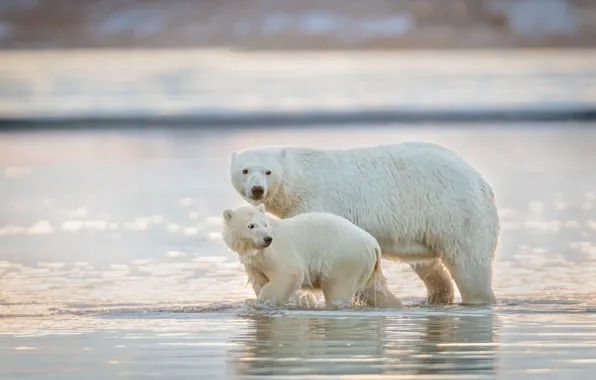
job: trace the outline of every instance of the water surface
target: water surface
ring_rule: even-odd
[[[543,379],[590,378],[596,368],[596,175],[596,132],[584,124],[562,124],[543,126],[524,124],[510,126],[488,125],[462,129],[427,126],[422,128],[358,126],[348,129],[197,131],[159,129],[148,131],[102,131],[2,133],[0,139],[0,377],[9,379],[66,378],[259,378],[266,375],[275,378],[442,379]],[[320,309],[259,309],[246,300],[253,298],[238,260],[226,249],[219,235],[221,210],[243,203],[228,181],[228,158],[232,150],[260,144],[305,144],[323,147],[343,147],[403,141],[413,139],[435,141],[457,150],[479,169],[494,187],[504,228],[495,265],[494,286],[500,304],[490,308],[420,306],[425,295],[422,284],[406,265],[384,262],[391,289],[409,305],[405,311],[385,311],[362,308],[333,312]]]

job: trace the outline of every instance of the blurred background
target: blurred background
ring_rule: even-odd
[[[101,378],[243,378],[360,375],[370,378],[466,379],[592,379],[595,367],[596,301],[596,128],[596,1],[590,0],[95,0],[0,0],[0,379]],[[221,211],[244,203],[229,183],[228,162],[231,151],[258,145],[300,144],[330,149],[406,141],[427,140],[456,150],[481,172],[494,189],[503,227],[492,280],[499,304],[491,308],[424,307],[425,287],[407,265],[383,262],[391,290],[410,307],[403,311],[253,310],[244,302],[253,296],[239,261],[225,246],[220,235]]]
[[[3,121],[52,119],[166,119],[200,124],[252,122],[258,124],[292,121],[300,123],[382,119],[403,120],[424,118],[441,121],[457,118],[587,117],[593,112],[596,99],[595,84],[596,4],[588,0],[378,0],[356,1],[222,0],[172,1],[159,0],[2,0],[0,7],[0,117]]]

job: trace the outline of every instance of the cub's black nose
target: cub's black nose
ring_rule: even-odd
[[[263,239],[265,243],[269,245],[271,244],[273,239],[271,237],[267,237]]]

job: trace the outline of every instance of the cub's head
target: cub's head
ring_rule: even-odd
[[[243,206],[235,210],[227,209],[223,212],[223,239],[230,249],[240,254],[248,253],[267,248],[271,245],[273,240],[271,231],[271,227],[268,222],[269,219],[265,213],[264,206],[261,205],[256,207],[252,206]]]
[[[280,148],[258,148],[241,152],[234,152],[231,157],[230,168],[231,181],[233,186],[240,195],[250,203],[254,205],[261,204],[274,197],[283,182],[284,176],[284,165],[287,154],[287,150]]]

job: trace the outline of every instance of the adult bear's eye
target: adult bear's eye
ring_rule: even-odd
[[[243,169],[242,172],[244,174],[248,174],[248,170],[247,169]]]
[[[253,224],[249,224],[248,227],[250,229],[252,229],[256,226]]]
[[[268,170],[264,173],[267,175],[271,175],[272,172],[269,170]]]

